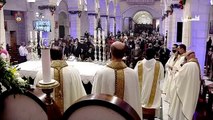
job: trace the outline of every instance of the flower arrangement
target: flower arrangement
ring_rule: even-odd
[[[19,75],[17,66],[11,66],[10,64],[3,60],[4,59],[0,57],[0,94],[5,90],[11,91],[15,93],[24,93],[29,87],[30,89],[30,87],[27,81],[22,79]]]

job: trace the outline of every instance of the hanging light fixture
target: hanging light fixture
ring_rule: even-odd
[[[7,0],[0,0],[0,11],[1,9],[4,5],[5,5],[6,1]]]

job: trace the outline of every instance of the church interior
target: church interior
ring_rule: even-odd
[[[88,120],[92,119],[115,120],[131,119],[136,120],[144,119],[145,120],[213,120],[213,43],[212,39],[213,35],[213,0],[0,0],[0,61],[0,82],[0,119],[5,120],[48,120]],[[118,41],[125,45],[125,52],[123,53],[122,62],[139,76],[136,78],[144,80],[146,77],[141,78],[139,72],[143,68],[142,75],[148,74],[153,77],[153,83],[150,82],[150,98],[153,104],[157,103],[156,101],[159,91],[159,107],[146,107],[141,104],[140,108],[141,114],[130,104],[130,106],[126,100],[119,97],[115,94],[110,95],[94,94],[99,87],[94,90],[95,79],[100,72],[114,56],[112,46]],[[155,51],[154,60],[159,62],[163,67],[163,78],[155,82],[157,65],[152,68],[156,70],[152,76],[150,72],[146,73],[144,64],[140,70],[139,64],[145,59],[149,61],[147,52],[150,48]],[[195,64],[188,65],[188,59],[192,53],[196,59],[196,64],[199,70],[188,70]],[[11,72],[13,79],[23,79],[20,84],[12,81],[5,70]],[[61,55],[65,62],[53,64],[53,60],[59,60],[57,57]],[[27,92],[20,88],[24,84],[29,84]],[[115,70],[115,79],[119,78],[119,70]],[[143,101],[143,92],[139,92],[141,101]],[[139,80],[138,87],[143,90],[141,84]],[[51,49],[61,49],[60,53]],[[121,84],[115,82],[113,88]],[[100,86],[107,86],[110,84],[100,84]],[[123,97],[127,96],[125,88]],[[181,64],[175,61],[180,58]],[[63,71],[71,72],[65,75]],[[56,59],[51,58],[53,53]],[[147,87],[149,83],[143,82]],[[188,103],[194,103],[188,107]],[[176,63],[180,65],[175,68]],[[64,76],[72,78],[65,79]],[[105,76],[112,76],[114,73]],[[9,82],[5,81],[8,77]],[[180,77],[185,80],[179,80]],[[15,69],[9,70],[10,67]],[[187,64],[190,68],[186,68]]]

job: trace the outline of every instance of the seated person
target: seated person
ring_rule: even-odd
[[[57,48],[51,49],[50,52],[52,62],[51,63],[51,78],[55,79],[56,80],[60,83],[60,86],[55,89],[54,94],[55,94],[54,96],[56,104],[58,105],[62,113],[64,111],[72,104],[78,99],[86,95],[86,93],[82,83],[79,71],[73,67],[67,65],[66,61],[62,60],[62,51],[58,46]],[[42,80],[42,73],[41,71],[37,73],[35,80],[34,85],[38,84],[39,81]],[[62,91],[63,89],[63,93]]]

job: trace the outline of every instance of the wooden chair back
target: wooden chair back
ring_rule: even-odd
[[[63,116],[63,119],[61,120],[140,120],[140,118],[138,114],[136,112],[131,106],[121,99],[117,97],[105,94],[90,94],[92,95],[85,96],[81,98],[75,103],[66,110]]]
[[[5,91],[0,97],[0,119],[3,120],[48,120],[48,115],[47,117],[46,111],[45,104],[35,96],[32,93],[28,92],[25,94],[14,94],[11,92]]]

